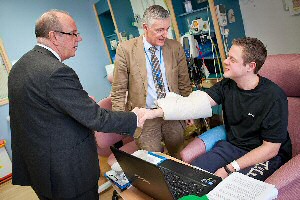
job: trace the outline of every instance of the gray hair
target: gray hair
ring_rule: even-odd
[[[57,13],[62,13],[67,15],[70,16],[70,15],[68,12],[60,10],[54,9],[53,9],[46,12],[36,21],[35,28],[35,32],[36,38],[40,37],[45,38],[49,38],[49,37],[48,33],[51,31],[62,31],[62,24],[61,24],[57,15]]]
[[[143,17],[143,22],[151,26],[153,24],[153,20],[157,19],[161,20],[162,19],[166,19],[170,17],[170,15],[169,11],[168,11],[161,6],[159,5],[153,5],[149,7],[145,10]]]

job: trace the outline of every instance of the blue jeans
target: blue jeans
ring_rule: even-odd
[[[211,150],[215,145],[218,141],[222,140],[226,140],[226,133],[225,126],[223,125],[219,125],[221,126],[218,126],[208,130],[199,136],[197,137],[199,138],[205,143],[206,151],[207,152]]]

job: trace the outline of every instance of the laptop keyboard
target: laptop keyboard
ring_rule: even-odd
[[[165,180],[168,184],[169,188],[175,199],[178,199],[184,196],[188,195],[192,195],[202,196],[203,192],[203,191],[207,186],[201,183],[199,183],[190,179],[186,177],[183,177],[175,172],[163,167],[160,167],[160,169],[164,175],[165,176]]]

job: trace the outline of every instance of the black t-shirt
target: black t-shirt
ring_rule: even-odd
[[[238,147],[245,150],[250,151],[262,145],[263,140],[275,143],[282,143],[281,147],[278,154],[286,161],[291,158],[292,151],[291,148],[291,143],[287,129],[288,121],[288,104],[286,95],[281,88],[271,81],[263,77],[259,76],[259,84],[252,90],[241,90],[234,81],[226,78],[221,81],[206,91],[211,98],[218,104],[222,104],[225,126],[227,133],[227,138],[229,142]]]

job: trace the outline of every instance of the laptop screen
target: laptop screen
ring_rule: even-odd
[[[167,200],[172,200],[173,197],[164,179],[163,175],[157,166],[153,164],[122,151],[115,148],[111,147],[113,153],[125,174],[130,183],[139,190],[156,199]]]
[[[122,151],[111,146],[111,149],[127,178],[131,184],[141,191],[153,198],[160,200],[178,199],[179,198],[186,195],[193,194],[200,196],[206,194],[221,182],[221,178],[203,170],[196,169],[187,165],[168,159],[167,159],[158,165],[153,164],[144,160]]]

